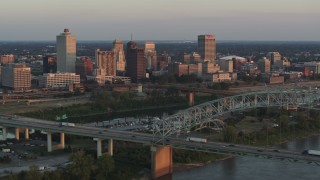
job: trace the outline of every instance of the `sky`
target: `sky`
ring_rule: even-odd
[[[262,40],[272,41],[276,40],[285,41],[320,41],[320,0],[89,0],[0,0],[0,41],[55,40],[56,36],[62,32],[64,28],[69,28],[72,34],[76,36],[78,40],[108,40],[119,39],[128,40],[132,32],[134,40],[196,40],[198,34],[215,34],[218,40],[247,40],[251,41]]]

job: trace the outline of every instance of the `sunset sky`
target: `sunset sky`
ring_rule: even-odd
[[[78,40],[112,40],[116,38],[125,40],[129,39],[132,31],[135,40],[195,40],[198,34],[211,33],[216,35],[218,40],[259,40],[320,41],[320,0],[214,0],[93,0],[89,1],[84,0],[0,0],[0,41],[7,40],[55,40],[55,36],[62,32],[65,27],[69,28],[72,34],[76,36]]]

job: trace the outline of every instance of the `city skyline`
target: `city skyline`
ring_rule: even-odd
[[[273,0],[261,2],[257,2],[253,0],[233,1],[224,2],[204,0],[195,1],[191,0],[177,0],[171,1],[167,0],[151,2],[147,0],[133,1],[123,0],[107,2],[101,0],[97,0],[93,2],[81,1],[64,1],[60,0],[49,2],[45,2],[38,0],[31,0],[26,2],[22,2],[15,0],[4,0],[1,2],[0,13],[1,19],[0,41],[54,40],[55,35],[64,28],[70,28],[74,35],[80,40],[107,40],[122,39],[126,40],[130,39],[130,34],[133,33],[133,40],[196,40],[198,34],[215,34],[218,40],[242,40],[257,41],[261,40],[298,41],[320,41],[320,37],[317,31],[320,27],[320,25],[314,21],[320,17],[320,12],[316,9],[320,6],[320,2],[316,0],[308,0],[301,2],[298,0],[282,0],[281,2]]]

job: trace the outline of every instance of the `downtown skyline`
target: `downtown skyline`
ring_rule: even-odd
[[[307,0],[303,2],[296,0],[286,0],[276,1],[274,0],[259,2],[253,0],[233,1],[223,2],[215,0],[202,0],[196,1],[192,0],[156,1],[144,0],[134,1],[123,0],[107,2],[100,0],[96,0],[93,2],[71,0],[66,2],[61,0],[44,2],[39,0],[32,0],[25,2],[21,2],[17,0],[3,0],[1,3],[0,12],[1,20],[0,41],[23,41],[34,40],[32,41],[54,40],[56,34],[64,28],[69,28],[79,40],[105,40],[122,39],[129,40],[132,32],[134,40],[196,40],[197,34],[215,34],[218,40],[242,40],[257,41],[264,40],[271,41],[275,40],[282,41],[320,41],[320,37],[318,31],[320,25],[314,21],[320,17],[320,13],[316,8],[320,6],[320,2],[316,0]]]

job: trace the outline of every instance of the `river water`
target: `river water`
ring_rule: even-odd
[[[175,173],[173,175],[173,180],[221,180],[219,179],[228,180],[296,180],[320,180],[320,165],[316,165],[304,163],[294,163],[280,160],[266,159],[254,157],[235,157],[230,159],[209,164],[203,167],[193,169],[186,171]],[[289,150],[301,152],[306,149],[320,150],[320,136],[314,136],[303,139],[300,139],[292,141],[276,146],[276,148]]]

